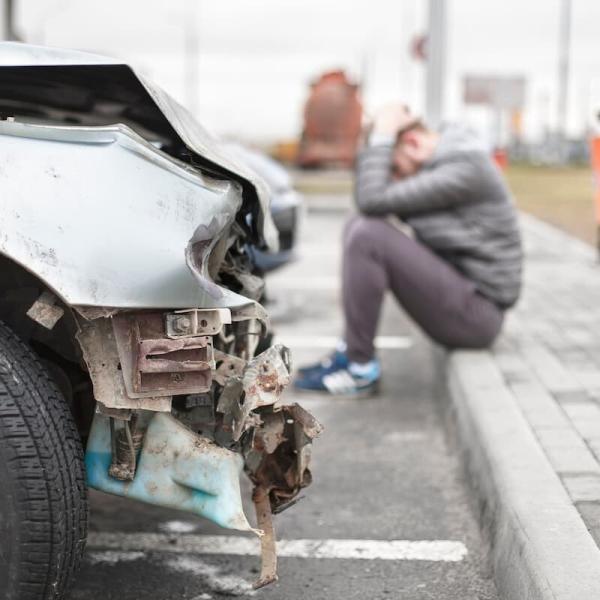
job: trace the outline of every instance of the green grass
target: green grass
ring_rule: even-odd
[[[596,244],[596,226],[594,212],[592,178],[591,169],[584,167],[539,167],[520,165],[512,165],[506,172],[508,182],[515,196],[517,205],[520,209],[556,226],[572,235],[592,244]]]

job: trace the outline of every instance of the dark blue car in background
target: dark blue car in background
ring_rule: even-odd
[[[262,152],[234,143],[228,143],[224,145],[232,156],[254,171],[268,184],[271,192],[271,212],[274,222],[279,234],[279,250],[275,253],[266,252],[251,246],[250,251],[257,269],[264,273],[270,272],[286,264],[295,258],[296,245],[303,204],[303,196],[293,188],[293,183],[289,174],[282,165]]]

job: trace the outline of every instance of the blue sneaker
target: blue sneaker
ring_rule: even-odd
[[[334,396],[361,397],[371,395],[377,392],[381,373],[380,365],[377,359],[363,365],[351,363],[344,367],[339,367],[333,370],[329,367],[324,367],[319,371],[315,369],[306,374],[301,374],[294,382],[295,388],[300,390],[326,392]]]
[[[330,373],[340,369],[346,368],[350,362],[345,352],[336,349],[317,363],[298,368],[298,375],[303,378],[317,374],[322,375],[326,373]]]

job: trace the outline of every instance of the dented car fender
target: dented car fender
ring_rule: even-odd
[[[43,126],[0,121],[0,174],[2,190],[0,209],[3,220],[0,251],[32,272],[68,304],[85,306],[132,307],[229,307],[247,304],[248,299],[222,286],[216,294],[206,272],[193,272],[185,260],[185,250],[201,223],[205,234],[212,235],[207,248],[227,231],[241,205],[241,191],[235,182],[213,180],[165,155],[123,125],[93,128]]]

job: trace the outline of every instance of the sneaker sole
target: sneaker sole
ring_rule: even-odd
[[[317,395],[322,398],[328,397],[335,400],[342,399],[367,399],[376,397],[380,395],[380,380],[379,380],[367,388],[354,393],[346,394],[334,394],[326,390],[298,388],[295,387],[291,388],[293,392],[303,395]]]

